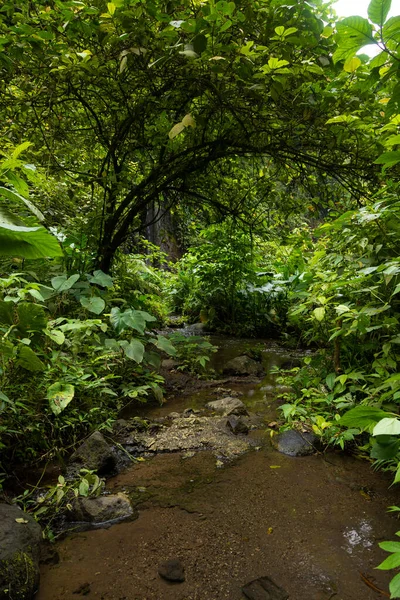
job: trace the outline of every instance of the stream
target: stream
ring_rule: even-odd
[[[75,600],[83,595],[102,600],[245,600],[241,588],[253,579],[268,576],[289,594],[290,600],[375,600],[385,597],[392,574],[374,569],[388,555],[377,547],[380,541],[393,539],[400,526],[395,515],[387,513],[387,507],[399,503],[398,491],[389,488],[391,478],[384,473],[372,471],[369,463],[336,451],[299,458],[288,457],[272,448],[266,424],[277,417],[278,391],[271,367],[298,361],[300,354],[286,350],[271,342],[264,342],[263,363],[266,373],[262,381],[237,378],[221,385],[242,394],[241,398],[256,424],[247,437],[252,447],[238,458],[223,462],[211,449],[192,452],[161,452],[135,463],[107,481],[107,492],[125,492],[138,509],[138,518],[103,528],[70,534],[57,543],[59,564],[42,566],[40,590],[35,600]],[[162,419],[172,412],[181,413],[186,409],[202,410],[211,397],[211,383],[195,388],[187,387],[184,378],[178,381],[164,406],[145,406],[140,413],[151,419]],[[228,359],[239,355],[255,341],[214,338],[212,342],[220,347],[212,365],[218,370]],[[185,569],[185,582],[169,583],[159,576],[158,567],[164,560],[179,558]]]

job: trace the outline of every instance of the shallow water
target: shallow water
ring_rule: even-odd
[[[390,574],[373,570],[386,555],[377,545],[382,539],[392,539],[400,526],[395,516],[386,512],[387,506],[399,503],[398,492],[388,488],[390,481],[383,473],[372,472],[368,463],[340,453],[293,458],[277,453],[268,442],[268,434],[261,428],[251,434],[259,439],[258,447],[222,468],[211,452],[157,454],[154,458],[135,464],[107,482],[109,492],[125,491],[139,510],[139,519],[103,529],[72,535],[56,545],[61,558],[58,565],[43,567],[41,589],[36,600],[74,600],[84,590],[91,597],[110,600],[242,600],[241,586],[257,577],[268,576],[289,592],[291,600],[371,600],[384,597],[374,589],[387,590]],[[225,384],[244,393],[242,399],[252,412],[258,412],[264,420],[274,418],[277,402],[274,376],[268,375],[261,383]],[[211,388],[189,396],[182,389],[166,406],[147,409],[150,418],[189,408],[201,408],[213,393]],[[170,585],[159,577],[157,571],[160,562],[178,556],[185,566],[186,582]],[[271,343],[262,355],[266,368],[297,358]],[[216,364],[243,352],[242,342],[228,340],[216,358]]]

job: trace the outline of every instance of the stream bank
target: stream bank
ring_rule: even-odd
[[[57,565],[42,565],[41,586],[36,600],[73,600],[82,595],[105,600],[243,600],[242,587],[253,579],[268,576],[287,592],[291,600],[374,600],[385,597],[376,590],[387,590],[390,574],[373,569],[386,555],[376,544],[384,539],[392,539],[399,526],[395,517],[386,512],[388,506],[398,503],[398,492],[388,488],[390,480],[385,474],[373,472],[367,463],[337,452],[295,458],[279,453],[272,447],[266,424],[276,417],[277,392],[274,380],[268,375],[262,380],[232,377],[213,382],[185,382],[185,375],[170,376],[171,395],[167,405],[142,408],[142,415],[164,423],[171,412],[178,414],[171,421],[184,418],[184,409],[203,410],[206,402],[217,399],[212,389],[221,389],[238,394],[246,406],[253,426],[248,436],[240,434],[234,438],[248,445],[245,452],[224,462],[215,448],[210,449],[155,452],[153,457],[132,465],[107,481],[107,491],[113,494],[122,493],[129,497],[139,518],[101,529],[71,534],[56,545],[61,560]],[[185,571],[185,582],[169,583],[158,575],[159,564],[171,559],[180,559]],[[265,370],[295,358],[279,347],[271,346],[263,354]],[[242,348],[229,341],[223,350],[222,360],[228,360],[228,354],[241,354]]]

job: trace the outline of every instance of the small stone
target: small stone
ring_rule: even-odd
[[[314,453],[315,449],[314,445],[317,439],[313,433],[309,432],[301,432],[294,430],[287,430],[277,436],[276,439],[272,438],[272,442],[279,452],[293,457],[310,455]]]
[[[112,521],[119,521],[133,516],[133,510],[128,497],[122,493],[105,496],[76,498],[72,503],[72,510],[69,516],[70,521],[85,522],[96,524]]]
[[[164,579],[168,581],[179,583],[185,581],[184,567],[180,559],[171,559],[160,564],[158,570],[159,575]]]
[[[173,359],[166,359],[162,361],[161,366],[163,369],[170,370],[176,369],[179,365],[179,362]]]
[[[168,418],[171,419],[175,419],[180,418],[180,414],[177,412],[171,412],[170,414],[169,412]]]
[[[232,415],[228,417],[227,422],[227,426],[235,435],[240,434],[248,434],[249,430],[248,426],[241,417],[238,417],[234,415]]]
[[[245,585],[242,589],[243,594],[250,600],[288,600],[289,596],[287,592],[277,585],[273,580],[268,577],[261,577]]]
[[[206,408],[213,411],[220,413],[224,416],[237,415],[248,415],[246,407],[242,401],[237,398],[231,397],[227,397],[225,398],[207,403]]]

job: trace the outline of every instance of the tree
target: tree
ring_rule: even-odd
[[[350,100],[345,92],[339,95],[330,54],[336,49],[327,22],[333,22],[327,7],[319,0],[314,11],[305,0],[288,2],[281,0],[182,2],[127,0],[84,2],[61,1],[28,3],[9,1],[2,8],[3,111],[8,135],[18,140],[28,135],[40,150],[41,161],[53,174],[84,182],[93,189],[92,226],[98,233],[98,265],[108,271],[115,253],[131,232],[142,230],[148,206],[160,202],[166,211],[179,202],[215,204],[229,212],[230,207],[205,186],[201,175],[211,169],[221,177],[228,160],[242,164],[256,156],[264,168],[280,169],[293,174],[319,172],[322,178],[329,176],[344,185],[351,193],[362,194],[360,178],[373,179],[374,170],[370,165],[376,157],[372,130],[358,131],[359,123],[348,122],[345,131],[327,119],[342,115]],[[374,106],[374,96],[367,87],[359,93],[363,106]]]

